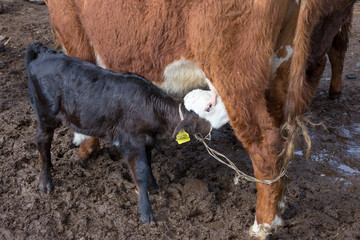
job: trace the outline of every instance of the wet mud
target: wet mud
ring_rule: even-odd
[[[34,141],[36,120],[28,100],[24,56],[26,48],[34,42],[39,41],[50,47],[54,46],[47,8],[43,5],[37,5],[18,0],[3,0],[4,11],[0,16],[0,34],[5,47],[0,53],[0,239],[249,239],[248,230],[254,221],[256,194],[255,184],[243,181],[234,185],[234,171],[218,162],[208,155],[203,145],[195,140],[179,146],[175,141],[161,150],[153,150],[153,171],[160,187],[159,194],[149,196],[157,224],[145,225],[138,222],[137,195],[126,164],[115,147],[103,142],[101,150],[93,155],[86,168],[80,167],[76,153],[76,148],[72,143],[72,131],[64,127],[57,129],[52,145],[53,177],[55,189],[51,194],[42,193],[37,189],[39,168],[38,155]],[[312,153],[309,163],[304,158],[304,147],[301,141],[285,178],[286,209],[283,216],[286,225],[275,232],[270,239],[360,239],[360,67],[355,65],[360,61],[360,2],[355,7],[352,36],[346,58],[343,76],[344,86],[341,97],[333,101],[327,97],[331,74],[328,66],[311,106],[311,119],[315,122],[323,122],[325,127],[309,127],[313,144]],[[214,132],[209,145],[227,155],[245,173],[252,175],[252,167],[250,158],[228,125]],[[346,79],[347,74],[356,74],[356,79]]]

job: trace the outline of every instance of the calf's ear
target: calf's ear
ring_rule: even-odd
[[[190,120],[185,119],[178,124],[174,130],[172,137],[173,138],[175,138],[178,133],[182,130],[184,130],[190,134],[194,133],[194,132],[196,128],[196,122],[188,121]]]

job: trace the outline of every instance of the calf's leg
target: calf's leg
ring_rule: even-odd
[[[148,186],[149,190],[149,193],[153,195],[153,194],[157,194],[158,192],[159,187],[154,176],[153,176],[151,164],[152,158],[151,154],[151,150],[150,148],[146,148],[146,152],[147,160],[150,170],[149,182]]]
[[[127,157],[128,164],[133,178],[138,190],[139,194],[138,207],[140,215],[140,222],[150,223],[150,221],[154,221],[154,218],[150,203],[148,196],[148,187],[150,175],[151,170],[148,163],[145,149],[141,150],[137,150],[135,151]]]
[[[38,126],[36,136],[36,140],[37,148],[39,153],[39,157],[41,165],[40,173],[39,178],[39,189],[44,192],[50,191],[53,190],[53,185],[50,170],[52,165],[51,162],[51,155],[50,151],[52,139],[54,131],[53,129],[47,126],[40,124],[38,124]]]

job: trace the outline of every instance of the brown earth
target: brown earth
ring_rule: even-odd
[[[86,169],[79,166],[75,147],[72,143],[72,131],[67,128],[61,128],[56,131],[52,147],[54,191],[50,194],[41,193],[37,188],[39,168],[38,156],[34,140],[36,121],[28,99],[26,74],[24,66],[24,52],[31,43],[39,41],[53,48],[53,36],[50,28],[48,11],[45,5],[36,5],[22,0],[2,0],[5,10],[0,16],[0,35],[6,37],[0,40],[7,45],[0,54],[0,239],[248,239],[248,230],[254,220],[256,189],[254,183],[242,182],[237,185],[233,183],[234,171],[212,159],[201,144],[195,140],[181,147],[173,143],[161,152],[153,151],[153,172],[160,186],[159,194],[149,196],[158,223],[147,226],[138,222],[137,205],[137,195],[125,162],[121,158],[121,153],[110,145],[102,142],[102,149],[94,155]],[[310,130],[313,143],[311,163],[305,161],[300,146],[285,178],[287,207],[283,217],[286,225],[278,230],[270,239],[360,239],[360,93],[360,67],[355,65],[360,61],[360,2],[355,7],[353,32],[343,74],[344,86],[341,97],[336,100],[329,100],[327,91],[331,74],[327,68],[311,108],[313,121],[323,121],[327,128],[317,127]],[[226,126],[213,134],[210,145],[224,153],[244,172],[252,175],[252,166],[246,151],[234,136],[230,127]],[[357,79],[346,79],[345,74],[357,74]]]

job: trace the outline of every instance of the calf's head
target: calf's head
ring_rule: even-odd
[[[206,107],[211,103],[211,92],[209,91],[199,89],[195,89],[187,94],[184,98],[184,105],[187,110],[193,111],[200,116],[200,117],[209,121],[213,128],[217,129],[229,122],[228,114],[222,101],[219,95],[217,98],[217,103],[210,111],[206,111]]]
[[[188,134],[195,135],[196,133],[200,133],[204,136],[208,134],[211,128],[211,123],[206,120],[202,118],[199,117],[195,112],[191,111],[189,112],[187,111],[184,116],[184,118],[176,127],[173,133],[173,139],[181,130],[185,130]]]

